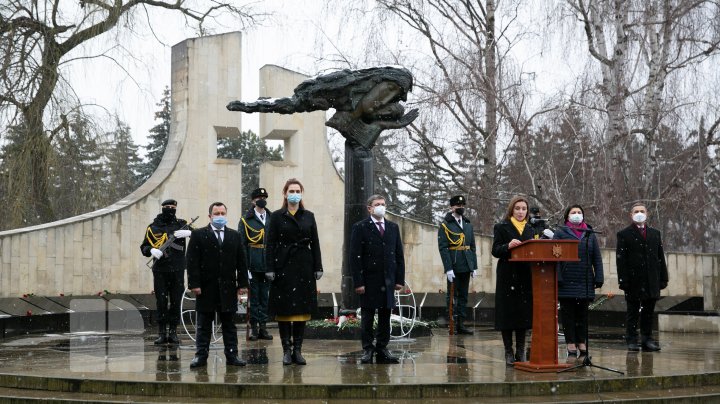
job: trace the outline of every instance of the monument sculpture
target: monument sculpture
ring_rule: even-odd
[[[281,98],[262,98],[252,102],[232,101],[226,107],[230,111],[290,114],[332,109],[337,110],[325,124],[339,131],[345,139],[345,198],[343,251],[347,249],[352,224],[364,218],[366,214],[366,200],[374,191],[374,177],[372,149],[382,130],[403,128],[413,122],[418,116],[417,108],[406,113],[401,101],[406,101],[408,92],[412,91],[413,77],[406,68],[386,66],[355,70],[343,69],[305,80],[296,87],[292,96]],[[347,309],[357,309],[357,297],[354,292],[350,269],[343,252],[342,277],[342,306]]]

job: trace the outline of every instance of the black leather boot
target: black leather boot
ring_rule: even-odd
[[[474,335],[473,331],[465,327],[463,323],[463,320],[457,320],[456,334],[461,335]]]
[[[294,322],[292,328],[293,338],[293,342],[292,361],[299,365],[306,365],[306,361],[301,352],[304,334],[304,330],[305,322]]]
[[[266,324],[265,323],[261,323],[260,322],[259,327],[258,339],[267,340],[272,340],[273,336],[269,334],[266,328]]]
[[[282,345],[283,349],[283,356],[282,361],[283,365],[288,365],[292,364],[292,352],[291,329],[291,322],[278,322],[278,326]]]
[[[154,342],[155,345],[160,345],[165,344],[168,342],[166,329],[166,325],[163,323],[159,323],[158,326],[158,337]]]
[[[515,361],[515,356],[512,348],[505,348],[505,357],[506,365],[509,366],[513,366],[513,365]]]
[[[169,330],[167,338],[167,342],[170,344],[179,345],[180,341],[177,335],[176,326],[170,325]]]
[[[258,340],[258,330],[257,323],[251,323],[251,329],[250,333],[247,340],[254,341]]]

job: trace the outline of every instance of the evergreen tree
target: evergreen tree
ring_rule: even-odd
[[[171,95],[169,87],[165,87],[161,100],[156,104],[160,109],[155,112],[155,120],[160,122],[150,130],[149,138],[150,142],[145,148],[147,154],[145,160],[139,167],[140,182],[143,183],[152,175],[159,165],[166,149],[169,137],[171,117]]]
[[[391,134],[382,134],[377,141],[377,145],[373,148],[374,180],[374,193],[378,193],[385,196],[387,209],[392,212],[399,214],[405,214],[405,208],[400,198],[399,179],[401,175],[393,165],[393,157],[397,152],[397,144],[391,143]]]
[[[107,134],[109,143],[104,146],[106,177],[108,203],[113,203],[123,198],[135,190],[142,182],[140,172],[141,160],[138,155],[138,146],[134,144],[131,136],[129,127],[118,119],[116,119],[116,128],[111,132]]]
[[[438,218],[438,214],[444,210],[447,206],[447,192],[445,184],[451,183],[447,178],[442,178],[442,173],[437,170],[433,167],[424,151],[420,149],[416,149],[410,157],[411,165],[409,170],[405,172],[407,183],[411,188],[403,192],[407,213],[412,218],[428,223],[435,223]]]
[[[71,118],[67,131],[60,132],[54,140],[54,152],[50,167],[51,189],[53,208],[59,218],[63,218],[77,215],[101,208],[107,203],[104,180],[105,171],[100,159],[100,154],[96,137],[92,130],[90,122],[86,117],[77,114]]]
[[[241,133],[239,137],[235,138],[224,138],[218,139],[217,152],[218,158],[233,159],[237,159],[242,161],[242,198],[243,202],[247,201],[252,191],[260,186],[259,179],[259,170],[260,164],[266,161],[273,161],[282,160],[282,146],[270,147],[252,131],[246,131]]]
[[[23,195],[22,190],[32,186],[32,182],[29,177],[13,175],[19,170],[23,170],[21,156],[27,149],[26,145],[28,138],[24,136],[25,130],[23,125],[9,127],[4,136],[4,141],[0,151],[0,204],[2,211],[0,215],[0,229],[11,229],[38,223],[34,219],[37,215],[29,204],[17,195]]]

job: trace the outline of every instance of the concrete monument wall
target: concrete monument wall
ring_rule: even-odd
[[[149,293],[154,289],[151,271],[145,264],[148,259],[142,256],[139,248],[147,226],[157,214],[164,199],[173,198],[178,201],[178,217],[187,218],[200,216],[196,225],[208,224],[207,208],[212,201],[221,200],[228,205],[230,223],[236,224],[240,216],[240,189],[241,161],[216,159],[217,137],[236,136],[240,133],[240,115],[226,110],[225,105],[241,95],[241,33],[233,33],[183,41],[172,48],[172,120],[168,146],[158,169],[146,183],[122,200],[104,209],[55,222],[0,233],[0,297],[16,296],[28,293],[39,295],[91,295],[104,290],[126,293]]]

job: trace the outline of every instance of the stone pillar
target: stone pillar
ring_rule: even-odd
[[[344,235],[342,265],[342,280],[341,284],[342,300],[342,307],[346,309],[355,309],[359,307],[359,299],[354,290],[352,271],[347,260],[351,229],[353,224],[368,217],[366,205],[367,199],[374,193],[374,171],[372,150],[357,146],[353,146],[350,142],[345,141],[345,168]]]

